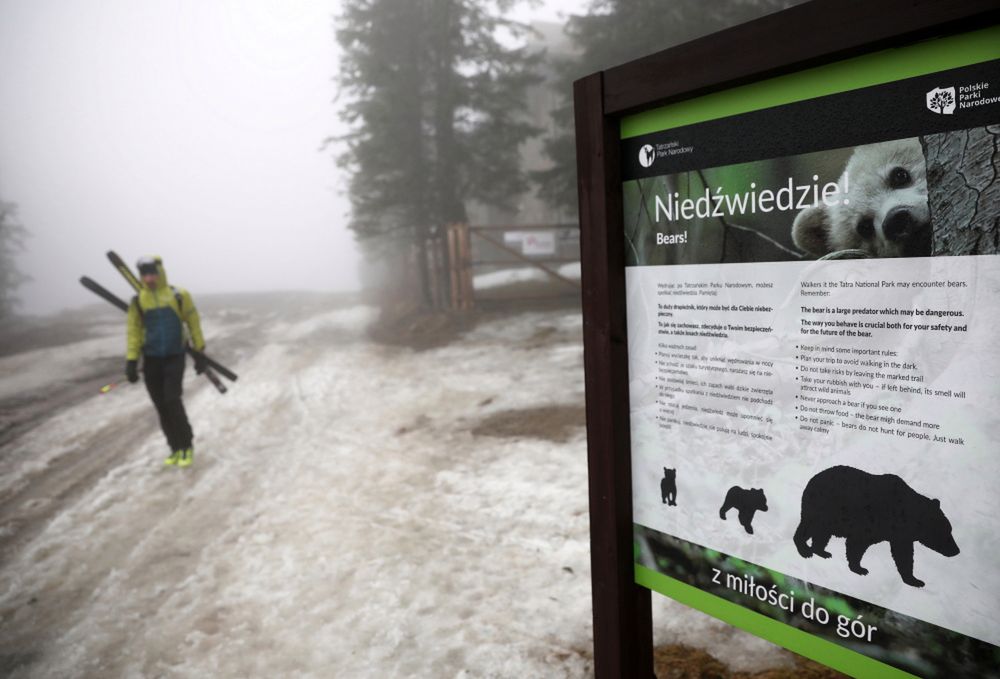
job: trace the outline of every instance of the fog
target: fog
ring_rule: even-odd
[[[145,0],[139,3],[122,0],[5,0],[0,6],[0,199],[18,204],[20,221],[31,233],[20,267],[34,278],[20,289],[21,313],[40,314],[95,301],[76,281],[84,273],[125,292],[103,255],[116,249],[129,263],[147,253],[161,254],[172,282],[199,294],[259,290],[344,290],[358,287],[359,254],[347,225],[346,174],[335,164],[336,145],[320,150],[324,139],[344,133],[337,116],[337,47],[332,27],[339,1],[215,0]],[[550,2],[519,8],[517,18],[559,20],[561,10],[577,9],[579,3]]]

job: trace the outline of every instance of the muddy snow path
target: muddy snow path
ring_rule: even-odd
[[[91,455],[95,436],[113,452],[101,477],[5,563],[0,574],[0,643],[15,676],[375,676],[582,676],[588,667],[589,623],[584,467],[579,463],[583,430],[567,445],[535,440],[474,438],[469,429],[485,412],[580,399],[579,342],[549,349],[563,355],[545,371],[534,371],[528,356],[502,349],[511,330],[498,323],[461,346],[420,354],[368,345],[360,333],[371,311],[356,307],[270,328],[260,337],[261,349],[240,368],[241,380],[225,398],[200,387],[190,390],[187,403],[197,435],[195,465],[186,471],[161,466],[165,445],[150,421],[150,405],[125,388],[74,408],[24,444],[24,456],[43,455],[69,431],[87,431],[61,444]]]
[[[163,467],[165,448],[146,396],[123,388],[76,405],[22,437],[0,488],[12,507],[0,519],[31,506],[51,508],[0,562],[0,672],[17,677],[234,677],[261,676],[370,677],[587,677],[592,671],[585,444],[582,421],[551,422],[555,440],[545,439],[546,419],[580,409],[583,395],[579,315],[563,311],[528,314],[482,324],[460,342],[427,353],[380,347],[364,341],[363,328],[374,312],[364,306],[326,311],[305,320],[243,326],[254,347],[237,366],[241,380],[223,397],[189,375],[186,402],[197,435],[195,465],[187,470]],[[671,640],[725,646],[750,666],[774,660],[771,648],[735,639],[722,626],[677,608],[665,628]],[[533,436],[511,436],[519,427]]]

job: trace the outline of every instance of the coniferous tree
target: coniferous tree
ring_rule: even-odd
[[[575,56],[555,61],[554,66],[561,79],[562,105],[554,111],[556,133],[544,141],[545,151],[552,163],[551,169],[535,173],[534,178],[539,183],[539,195],[554,208],[575,212],[577,208],[575,145],[573,119],[572,82],[580,77],[621,64],[793,5],[802,0],[725,0],[718,2],[704,2],[696,0],[591,0],[587,14],[570,17],[565,31],[577,49]]]
[[[27,230],[17,221],[16,216],[17,209],[15,204],[0,200],[0,318],[5,318],[11,315],[16,309],[18,302],[16,291],[19,286],[30,279],[17,266],[17,257],[24,247],[24,242],[28,234]]]
[[[514,0],[349,0],[338,20],[337,38],[343,50],[339,83],[347,99],[340,116],[352,127],[339,162],[350,171],[349,195],[353,206],[350,226],[361,241],[379,236],[425,243],[427,235],[449,223],[465,221],[468,201],[507,208],[527,187],[527,180],[520,166],[519,145],[535,132],[525,119],[525,90],[536,80],[535,67],[539,58],[522,48],[508,46],[529,29],[502,17]],[[515,40],[502,40],[503,33]]]

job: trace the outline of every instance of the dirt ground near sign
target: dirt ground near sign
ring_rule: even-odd
[[[847,676],[794,654],[787,654],[794,666],[751,672],[733,670],[703,650],[685,645],[672,644],[657,647],[654,651],[654,668],[658,679],[840,679]]]

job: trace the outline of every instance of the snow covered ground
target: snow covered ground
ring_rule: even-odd
[[[478,290],[484,290],[508,286],[519,283],[532,282],[549,282],[552,278],[543,271],[537,268],[522,266],[514,268],[500,269],[495,271],[474,275],[474,287]],[[570,280],[579,280],[581,273],[580,262],[573,262],[554,267],[555,272]]]
[[[0,447],[0,674],[16,677],[586,677],[592,673],[585,432],[580,425],[564,440],[546,440],[531,415],[543,407],[582,405],[583,389],[579,315],[568,310],[527,313],[487,321],[450,346],[423,352],[373,345],[362,331],[375,312],[365,306],[301,305],[275,298],[273,306],[205,316],[205,330],[221,361],[228,351],[240,379],[224,397],[189,373],[185,400],[197,435],[195,465],[186,471],[161,465],[166,450],[145,392],[138,384],[79,399]],[[784,662],[775,647],[655,596],[657,641],[702,646],[733,667],[749,670]],[[54,364],[71,373],[86,361],[119,356],[121,337],[110,336],[0,359],[0,395],[42,388]],[[493,436],[482,424],[499,413],[525,418],[527,436]]]

